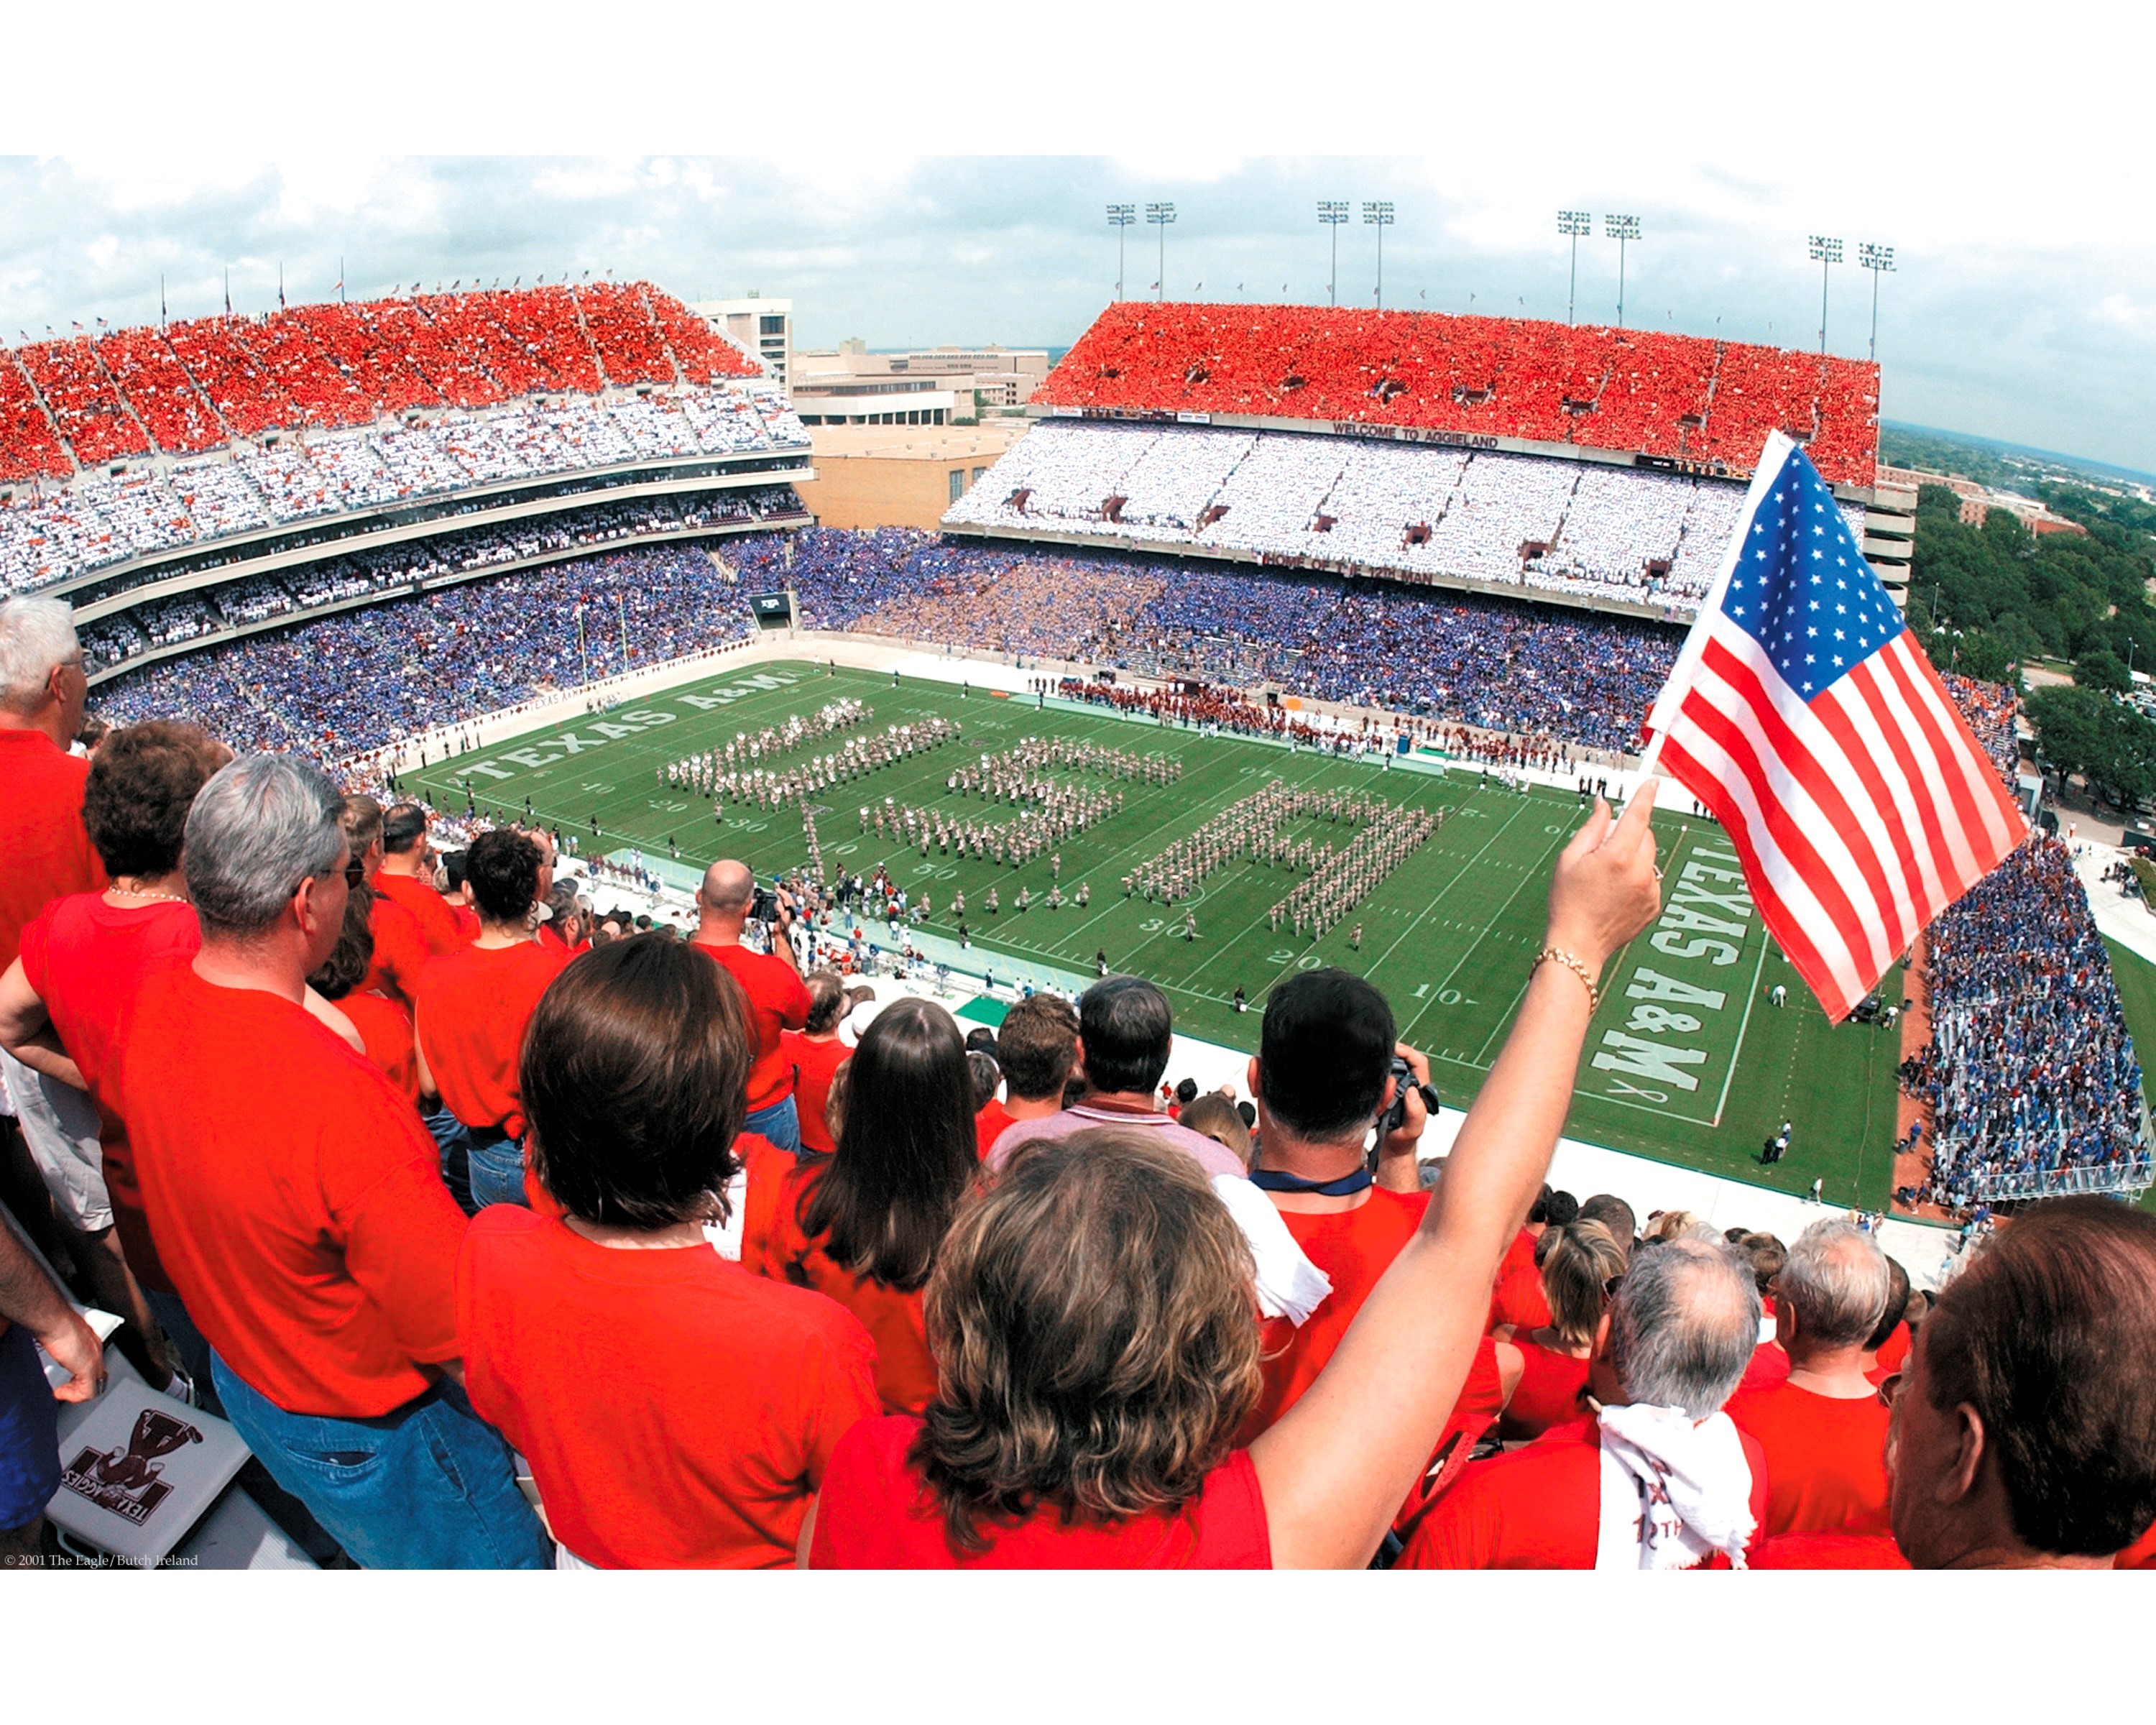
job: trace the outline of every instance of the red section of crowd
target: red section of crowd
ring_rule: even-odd
[[[481,408],[536,391],[557,389],[595,394],[606,387],[757,377],[757,365],[675,300],[646,284],[598,284],[292,307],[259,319],[213,318],[23,346],[0,361],[0,482],[52,475],[152,452],[188,455],[275,428],[356,426],[415,408]]]
[[[1877,439],[1877,367],[1871,363],[1697,337],[1510,319],[1281,305],[1257,306],[1121,302],[1107,308],[1051,374],[1035,399],[1050,406],[1255,415],[1409,427],[1470,435],[1495,435],[1723,462],[1735,470],[1749,468],[1769,430],[1782,429],[1805,442],[1813,461],[1831,482],[1871,485]]]
[[[140,424],[129,413],[87,336],[79,336],[69,341],[46,342],[21,351],[23,366],[51,412],[55,424],[85,466],[147,453],[148,440]]]

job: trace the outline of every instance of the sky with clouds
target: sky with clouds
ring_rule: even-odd
[[[1643,238],[1626,250],[1626,321],[1654,328],[1812,347],[1818,341],[1820,271],[1805,256],[1807,235],[1845,240],[1828,309],[1834,352],[1861,356],[1873,285],[1855,257],[1864,240],[1896,248],[1878,311],[1885,414],[2156,470],[2156,245],[2120,191],[2145,156],[2137,66],[2122,50],[2095,54],[2067,4],[2010,49],[1952,7],[1815,7],[1785,39],[1774,18],[1655,32],[1646,13],[1548,4],[1530,54],[1518,14],[1358,13],[1358,23],[1312,49],[1317,60],[1353,63],[1326,102],[1260,32],[1232,40],[1173,4],[1149,12],[1150,69],[1088,86],[1074,103],[1069,85],[1091,74],[1066,32],[1026,39],[1020,11],[959,5],[1009,50],[1005,84],[967,61],[973,97],[903,106],[894,55],[919,49],[891,8],[829,8],[833,34],[857,47],[808,79],[790,75],[733,90],[719,106],[670,100],[647,43],[593,43],[592,82],[634,48],[639,77],[660,80],[648,104],[534,104],[512,74],[444,101],[393,31],[339,38],[327,58],[364,85],[382,54],[396,67],[367,88],[369,125],[334,136],[282,126],[272,142],[125,135],[126,116],[157,118],[196,38],[176,37],[160,63],[132,73],[116,64],[110,106],[124,129],[87,149],[61,87],[32,89],[0,121],[0,336],[156,318],[161,275],[172,316],[202,315],[220,305],[229,270],[235,308],[333,293],[341,260],[348,292],[612,270],[691,299],[751,290],[793,298],[798,342],[1069,344],[1116,284],[1107,202],[1173,200],[1164,278],[1171,296],[1324,302],[1328,235],[1315,219],[1321,198],[1353,200],[1357,218],[1340,231],[1339,300],[1370,304],[1377,259],[1359,203],[1388,198],[1397,216],[1384,240],[1388,305],[1564,317],[1568,245],[1555,230],[1560,207],[1595,214],[1598,235],[1578,249],[1578,316],[1609,321],[1617,313],[1617,250],[1599,219],[1614,210],[1640,218]],[[1132,228],[1124,275],[1128,292],[1151,292],[1156,232]],[[433,25],[453,62],[462,14],[446,8]],[[213,40],[217,77],[246,81]]]

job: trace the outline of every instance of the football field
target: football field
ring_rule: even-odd
[[[1445,1101],[1465,1106],[1502,1045],[1541,942],[1550,865],[1584,814],[1572,793],[1507,789],[1471,768],[1394,767],[1122,718],[1111,710],[1064,706],[875,673],[787,662],[684,684],[597,716],[544,726],[403,776],[440,808],[521,818],[526,808],[590,853],[639,851],[698,867],[724,854],[767,876],[806,862],[801,811],[728,805],[721,827],[708,798],[665,785],[665,764],[850,696],[873,709],[871,722],[758,762],[782,770],[892,726],[937,716],[961,726],[963,738],[830,788],[811,806],[828,867],[868,875],[880,861],[910,893],[932,895],[931,934],[954,937],[952,895],[963,891],[973,947],[1008,979],[1034,964],[1091,977],[1096,961],[1152,978],[1170,993],[1180,1029],[1214,1042],[1254,1050],[1266,991],[1296,970],[1337,964],[1368,977],[1392,1001],[1403,1039],[1427,1051]],[[1892,1165],[1897,1034],[1855,1024],[1831,1027],[1759,923],[1722,832],[1713,822],[1666,811],[1655,817],[1666,879],[1663,916],[1609,966],[1568,1129],[1575,1138],[1799,1193],[1823,1178],[1828,1201],[1884,1209]],[[1122,876],[1272,781],[1442,814],[1436,829],[1321,940],[1271,927],[1268,911],[1304,878],[1291,868],[1239,859],[1203,879],[1189,898],[1196,938],[1185,938],[1183,911],[1123,893]],[[1019,867],[946,855],[861,829],[860,809],[892,802],[964,819],[1009,821],[1015,809],[946,788],[953,772],[1032,738],[1068,740],[1179,762],[1180,777],[1158,784],[1065,764],[1044,768],[1058,783],[1124,794],[1123,808],[1061,844],[1060,881],[1045,855]],[[1289,820],[1286,836],[1342,848],[1363,829],[1309,814]],[[1785,1119],[1795,1126],[1787,1159],[1761,1168],[1759,1147]],[[1091,904],[1068,902],[1084,882]],[[1882,986],[1898,1001],[1898,972]],[[1239,985],[1250,1010],[1232,1009]],[[1048,909],[1051,885],[1067,901]]]

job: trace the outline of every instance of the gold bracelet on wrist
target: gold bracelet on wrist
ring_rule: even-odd
[[[1576,975],[1587,990],[1589,998],[1591,1018],[1599,1009],[1600,999],[1599,985],[1594,974],[1580,959],[1562,948],[1551,945],[1543,949],[1531,965],[1530,977],[1547,961],[1557,963]]]

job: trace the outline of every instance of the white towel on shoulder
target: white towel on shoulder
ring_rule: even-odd
[[[1697,1423],[1681,1409],[1632,1404],[1605,1407],[1600,1412],[1600,1515],[1596,1566],[1598,1569],[1672,1569],[1690,1568],[1721,1551],[1734,1568],[1744,1568],[1744,1548],[1755,1526],[1749,1506],[1753,1478],[1738,1430],[1724,1412]]]
[[[1266,1194],[1241,1175],[1213,1175],[1212,1185],[1244,1232],[1256,1266],[1256,1286],[1260,1309],[1267,1317],[1286,1317],[1299,1327],[1332,1289],[1328,1277],[1309,1260]]]

